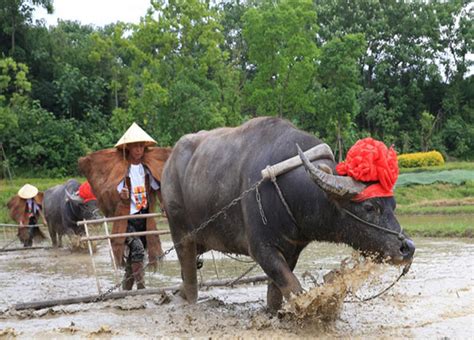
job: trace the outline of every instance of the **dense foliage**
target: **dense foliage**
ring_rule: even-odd
[[[184,134],[217,127],[236,125],[254,116],[267,115],[283,117],[329,142],[340,156],[359,138],[369,135],[395,145],[400,153],[439,149],[447,158],[474,159],[474,88],[472,72],[473,15],[474,7],[467,1],[417,2],[360,0],[348,1],[304,0],[228,0],[215,3],[203,0],[151,0],[149,9],[138,24],[117,23],[104,27],[96,27],[60,20],[56,26],[46,27],[44,22],[32,22],[33,4],[53,11],[53,0],[0,0],[0,139],[12,168],[17,172],[71,175],[75,173],[77,157],[91,151],[112,146],[131,122],[136,121],[163,145],[172,145]]]

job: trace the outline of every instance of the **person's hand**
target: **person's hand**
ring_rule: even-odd
[[[119,195],[122,200],[127,200],[129,197],[129,192],[128,188],[124,187],[121,191]]]

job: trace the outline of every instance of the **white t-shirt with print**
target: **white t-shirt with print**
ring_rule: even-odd
[[[147,201],[145,186],[145,172],[144,168],[142,164],[131,164],[130,167],[129,175],[131,182],[131,190],[130,195],[131,197],[130,214],[133,214],[141,210],[136,206],[140,204],[139,198],[142,194]],[[141,194],[137,194],[138,191]]]
[[[137,198],[138,200],[143,194],[148,203],[148,197],[146,196],[145,183],[145,176],[147,172],[150,176],[150,185],[152,189],[157,190],[161,187],[159,184],[147,170],[146,172],[144,167],[141,163],[136,165],[132,163],[129,168],[129,174],[131,185],[131,191],[129,194],[131,198],[130,209],[130,214],[135,214],[140,210],[137,206],[141,201],[137,202]],[[120,193],[125,185],[125,180],[122,180],[117,187],[118,192]]]

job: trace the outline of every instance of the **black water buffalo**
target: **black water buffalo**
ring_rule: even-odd
[[[267,117],[254,119],[236,128],[224,128],[183,136],[177,143],[165,166],[162,179],[162,192],[171,232],[181,266],[183,281],[180,294],[193,304],[197,299],[196,255],[212,249],[224,252],[249,255],[258,263],[270,279],[267,294],[267,304],[270,310],[277,310],[281,305],[283,296],[288,299],[291,293],[300,293],[302,288],[293,271],[302,250],[313,240],[344,243],[362,251],[376,254],[396,264],[411,262],[415,249],[414,243],[404,235],[394,215],[395,201],[392,197],[370,199],[359,203],[349,200],[367,186],[348,177],[333,175],[336,165],[331,156],[296,168],[277,177],[277,182],[284,198],[289,207],[289,212],[285,207],[273,183],[269,180],[262,183],[259,188],[263,213],[267,220],[265,225],[254,191],[222,215],[190,237],[185,237],[260,179],[262,169],[297,155],[297,143],[304,151],[322,143],[319,139],[296,128],[285,120]],[[360,221],[355,218],[389,229],[392,233],[376,228]]]
[[[85,219],[95,219],[101,217],[96,200],[91,200],[85,203],[81,197],[79,197],[77,193],[81,184],[74,179],[70,179],[64,184],[55,186],[45,191],[44,196],[44,203],[43,208],[53,246],[56,247],[62,247],[62,235],[84,235],[84,227],[77,225],[77,221]]]

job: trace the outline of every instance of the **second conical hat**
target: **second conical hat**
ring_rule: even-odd
[[[29,199],[35,197],[38,193],[38,189],[34,186],[29,184],[25,184],[18,192],[18,196],[19,196],[24,199]]]
[[[145,144],[145,146],[150,146],[158,143],[150,136],[137,124],[133,123],[120,139],[116,144],[115,147],[122,147],[126,144],[141,142]]]

